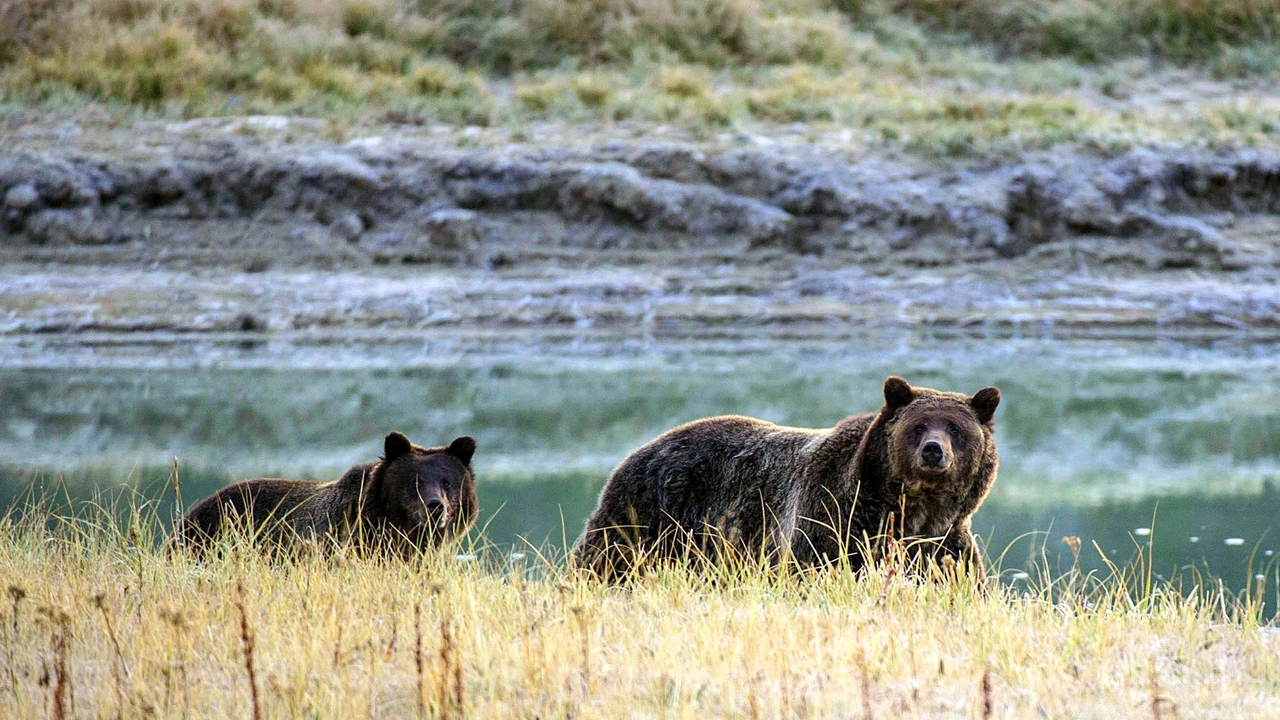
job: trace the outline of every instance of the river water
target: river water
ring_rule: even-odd
[[[1123,565],[1141,550],[1152,554],[1156,573],[1168,577],[1194,566],[1238,589],[1262,576],[1268,596],[1275,596],[1274,551],[1280,550],[1280,343],[1245,338],[942,336],[914,333],[870,337],[809,330],[802,332],[617,335],[389,335],[380,339],[329,337],[301,343],[226,337],[14,341],[0,348],[0,499],[9,504],[35,487],[79,500],[130,486],[160,497],[176,457],[187,503],[237,479],[269,475],[332,479],[351,463],[377,457],[385,433],[400,429],[422,445],[442,444],[463,433],[478,439],[476,463],[486,539],[502,548],[556,547],[576,537],[609,470],[632,449],[676,424],[712,414],[745,414],[788,425],[823,427],[850,413],[877,409],[884,377],[895,373],[918,385],[969,393],[992,383],[1003,390],[996,431],[1002,459],[998,482],[973,524],[1009,582],[1046,552],[1052,566],[1064,562],[1062,536],[1082,537],[1084,565],[1099,568],[1102,553]]]

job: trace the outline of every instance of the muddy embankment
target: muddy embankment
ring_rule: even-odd
[[[364,139],[342,144],[284,144],[229,137],[125,153],[79,150],[6,151],[0,162],[3,226],[0,241],[0,332],[246,332],[408,330],[434,326],[591,325],[836,322],[854,326],[1141,328],[1280,331],[1280,154],[1139,149],[1114,158],[1070,151],[1002,160],[939,162],[881,155],[836,153],[812,145],[747,143],[712,148],[670,143],[604,142],[588,148],[440,148],[404,140]]]

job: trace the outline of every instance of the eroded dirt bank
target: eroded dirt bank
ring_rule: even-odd
[[[935,161],[825,149],[821,144],[772,142],[707,143],[630,141],[461,148],[379,136],[345,143],[289,143],[226,135],[114,148],[72,141],[62,148],[12,146],[1,158],[0,331],[8,333],[103,331],[268,331],[483,325],[843,321],[860,324],[1280,328],[1280,154],[1142,148],[1108,158],[1078,150],[999,160]]]

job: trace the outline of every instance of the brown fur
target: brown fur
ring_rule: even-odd
[[[353,540],[406,554],[445,543],[466,532],[474,522],[478,510],[474,476],[470,464],[476,443],[469,437],[456,438],[448,447],[425,448],[412,444],[402,433],[394,432],[385,437],[383,457],[378,461],[354,465],[336,481],[327,483],[269,478],[245,481],[226,488],[195,505],[181,522],[174,542],[198,554],[205,552],[218,536],[238,521],[257,544],[275,548],[294,547],[297,540],[321,541],[324,547]]]
[[[726,550],[773,560],[787,554],[806,567],[845,560],[856,570],[864,565],[865,538],[931,538],[929,553],[936,558],[947,556],[982,571],[970,527],[971,518],[995,481],[998,465],[992,419],[1000,398],[997,388],[985,388],[973,396],[913,387],[893,376],[884,383],[885,404],[879,412],[849,416],[830,429],[789,428],[742,416],[713,417],[685,424],[663,434],[630,455],[613,472],[573,552],[572,563],[610,579],[631,573],[639,557],[670,558],[690,554],[713,559]],[[912,544],[918,557],[923,544]]]

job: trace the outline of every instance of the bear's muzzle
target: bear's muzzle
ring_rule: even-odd
[[[929,433],[925,437],[916,454],[916,463],[919,469],[929,473],[940,473],[948,471],[953,461],[953,452],[945,435],[941,433]]]
[[[425,502],[426,515],[423,519],[422,524],[431,526],[437,529],[442,529],[447,525],[449,515],[448,508],[448,504],[444,499],[436,497],[430,499]]]

